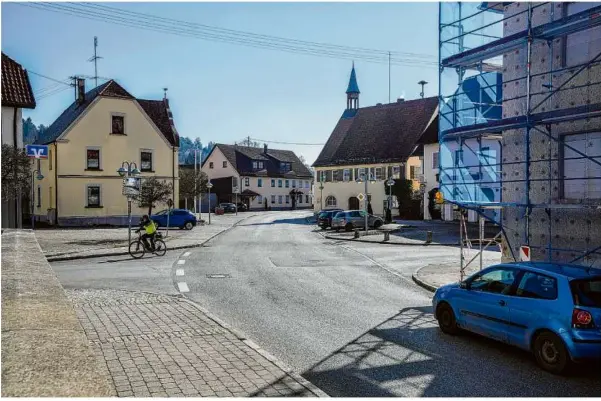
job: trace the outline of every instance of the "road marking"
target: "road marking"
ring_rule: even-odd
[[[184,274],[184,269],[177,269],[176,272],[176,276],[183,276]]]
[[[185,264],[186,261],[184,260],[178,260],[178,264],[181,265]]]
[[[186,252],[182,255],[185,257],[188,257],[190,254],[190,252]]]
[[[180,292],[189,292],[189,289],[186,283],[184,282],[178,282],[178,288]]]

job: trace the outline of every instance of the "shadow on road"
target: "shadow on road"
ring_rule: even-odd
[[[257,223],[240,224],[239,226],[259,226],[268,225],[285,224],[306,225],[310,225],[315,224],[315,223],[308,219],[303,217],[304,218],[277,219],[271,222]]]
[[[405,396],[485,397],[512,396],[530,397],[537,396],[599,396],[601,392],[601,381],[598,366],[582,366],[566,377],[552,375],[539,369],[530,354],[513,347],[478,336],[467,333],[454,337],[440,333],[430,307],[417,307],[405,309],[344,346],[315,365],[302,375],[331,396],[349,397],[353,396],[370,397]],[[257,393],[264,394],[263,389]]]

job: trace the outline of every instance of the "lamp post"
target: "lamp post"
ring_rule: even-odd
[[[320,211],[323,210],[323,191],[324,187],[323,182],[324,174],[322,171],[320,174],[320,184],[319,188],[320,190]]]
[[[369,217],[368,208],[369,197],[368,192],[368,181],[375,182],[375,180],[368,180],[367,174],[366,173],[362,173],[356,180],[357,184],[358,183],[364,182],[365,202],[364,201],[365,223],[365,230],[367,233],[368,229],[368,221]]]
[[[210,226],[211,222],[211,200],[210,196],[211,192],[211,188],[213,187],[213,184],[209,181],[206,186],[207,186],[208,192],[208,207],[209,205],[208,216],[209,216],[208,223]]]
[[[125,178],[123,185],[124,187],[124,193],[127,197],[128,205],[128,244],[131,243],[131,202],[132,198],[131,191],[125,191],[125,188],[132,188],[131,186],[125,185],[130,183],[129,179],[134,178],[140,174],[140,173],[135,162],[123,161],[121,167],[117,171],[120,176]]]
[[[35,189],[34,191],[35,183],[35,178],[39,179],[37,180],[42,180],[44,177],[39,170],[34,170],[36,171],[32,171],[31,192],[31,220],[32,230],[34,230],[35,220]]]
[[[392,196],[392,187],[395,183],[391,176],[386,182],[386,184],[388,188],[388,213],[389,211],[391,216]],[[390,221],[387,222],[389,223],[391,222],[391,218],[389,219],[387,213],[386,218],[386,220],[390,220]]]

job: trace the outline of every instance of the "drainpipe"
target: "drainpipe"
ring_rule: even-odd
[[[58,219],[59,221],[58,206],[58,184],[59,186],[58,177],[58,142],[54,142],[55,148],[55,153],[54,151],[55,159],[54,167],[55,171],[55,222],[56,226],[59,226]]]
[[[20,224],[21,218],[21,193],[19,188],[17,196],[15,200],[15,228],[22,228],[22,225]],[[17,122],[18,111],[15,106],[13,109],[13,142],[15,151],[18,147]],[[13,174],[16,180],[17,175],[17,171],[16,164],[14,164],[13,169]]]
[[[174,209],[175,207],[175,159],[175,152],[176,150],[175,146],[172,146],[172,202]],[[179,208],[179,204],[178,202],[177,208]]]

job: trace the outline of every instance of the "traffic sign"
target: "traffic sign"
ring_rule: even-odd
[[[129,178],[124,178],[123,183],[123,195],[130,197],[133,197],[138,195],[140,191],[140,180],[139,178],[131,177],[127,177]]]
[[[47,159],[48,157],[48,146],[46,145],[28,145],[30,144],[26,145],[26,150],[27,156],[31,158],[42,159]]]
[[[523,261],[529,261],[531,260],[530,255],[530,247],[528,246],[521,246],[520,249],[520,260]]]
[[[363,201],[365,199],[365,195],[363,193],[359,193],[361,194],[358,194],[357,199],[358,197],[359,201]]]

